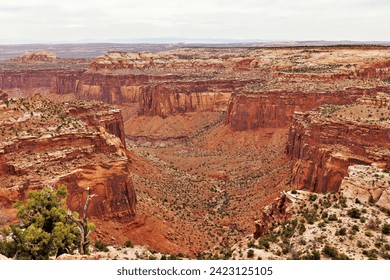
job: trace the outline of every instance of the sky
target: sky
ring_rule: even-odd
[[[180,0],[24,0],[0,0],[0,43],[49,43],[72,42],[165,42],[214,40],[241,41],[285,41],[322,40],[335,41],[340,40],[363,41],[390,41],[390,0],[196,0],[192,1]]]

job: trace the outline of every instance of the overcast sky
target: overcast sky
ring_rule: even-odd
[[[138,39],[162,38],[179,39],[278,40],[333,40],[390,41],[390,0],[197,0],[191,1],[179,0],[31,0],[0,0],[0,43],[86,42],[84,41],[102,42],[122,42]]]

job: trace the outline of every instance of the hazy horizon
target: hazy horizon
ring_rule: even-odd
[[[262,42],[297,41],[386,41],[390,39],[388,34],[390,1],[384,0],[320,0],[316,1],[304,0],[289,1],[283,0],[244,0],[240,1],[226,0],[208,0],[188,1],[172,0],[160,1],[156,0],[134,1],[113,0],[109,1],[95,0],[54,2],[49,0],[16,0],[10,1],[0,0],[0,37],[0,44],[11,44],[100,43],[179,43],[180,41],[194,43]]]

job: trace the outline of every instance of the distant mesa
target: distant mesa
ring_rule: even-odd
[[[59,59],[59,57],[54,53],[42,50],[43,51],[31,51],[27,52],[24,54],[15,58],[12,58],[11,61],[15,61],[27,63],[46,62],[50,62]]]

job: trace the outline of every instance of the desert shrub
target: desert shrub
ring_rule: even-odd
[[[342,208],[346,208],[347,206],[346,201],[348,200],[345,198],[340,198],[338,204],[339,202],[339,204]]]
[[[338,252],[336,248],[331,246],[327,244],[326,244],[322,250],[322,253],[331,258],[332,259],[337,259],[338,255]]]
[[[337,249],[336,248],[331,246],[327,244],[323,247],[322,253],[334,260],[350,260],[350,258],[346,255],[343,253],[339,253]]]
[[[302,260],[320,260],[321,258],[320,256],[320,252],[316,250],[312,250],[311,252],[306,254],[301,257]]]
[[[341,228],[341,229],[337,231],[337,235],[345,236],[347,232],[346,228]]]
[[[302,223],[301,222],[298,226],[299,235],[302,235],[306,230],[306,228],[304,224]]]
[[[351,208],[353,209],[349,209],[347,213],[349,217],[356,219],[359,219],[361,215],[360,211],[356,208]]]
[[[306,220],[308,224],[314,224],[314,223],[317,219],[317,209],[313,209],[309,211],[303,213],[303,215]]]
[[[270,242],[269,244],[268,240],[261,238],[260,237],[258,244],[259,249],[269,249],[270,247]]]
[[[109,251],[107,247],[108,245],[102,241],[100,240],[96,240],[95,243],[95,248],[100,251],[107,252]]]
[[[254,256],[254,251],[255,250],[252,249],[248,250],[247,255],[248,258],[253,258]]]
[[[127,240],[124,244],[124,246],[129,248],[133,248],[134,246],[130,240]]]
[[[377,259],[377,257],[378,251],[375,249],[371,249],[373,250],[363,250],[363,254],[369,258],[370,259]]]
[[[17,247],[15,242],[9,242],[0,240],[0,254],[1,254],[9,258],[13,258],[16,254],[17,250]]]
[[[382,233],[386,235],[390,235],[390,224],[387,224],[387,223],[383,225],[382,229]]]
[[[328,221],[337,221],[338,220],[336,214],[331,214],[330,216],[329,214]]]

